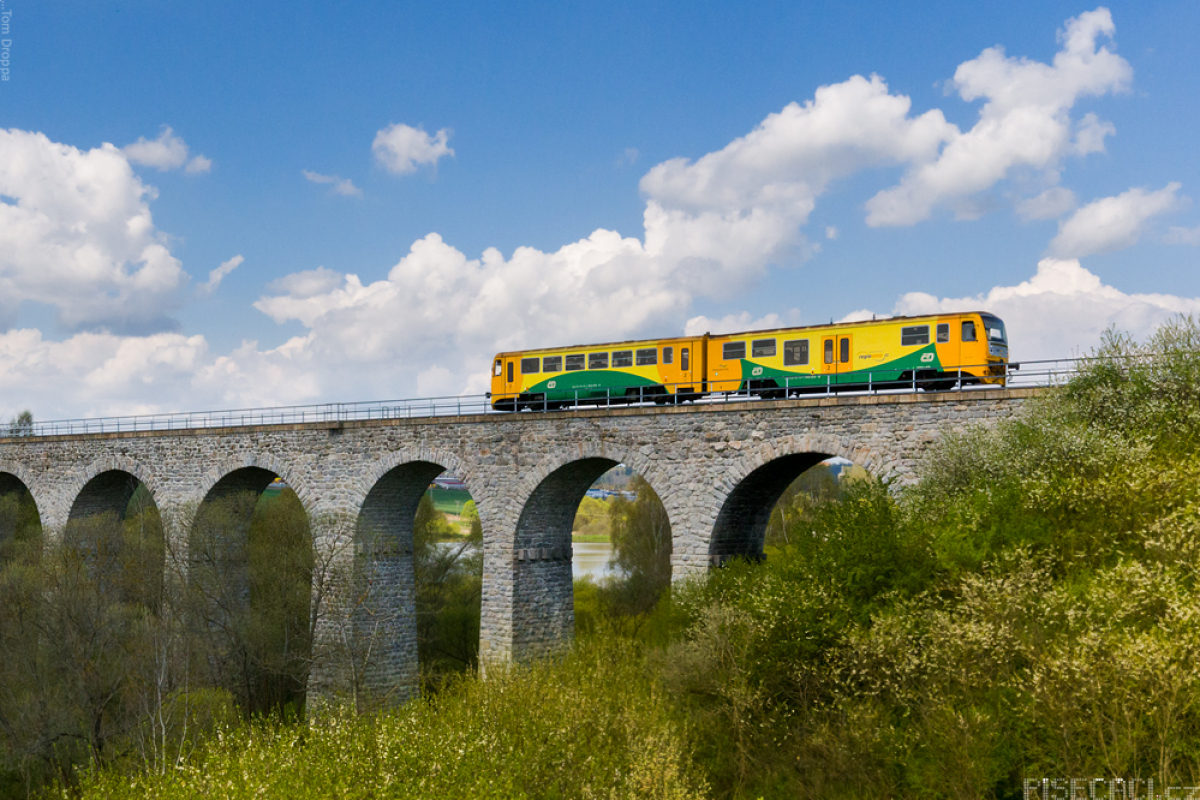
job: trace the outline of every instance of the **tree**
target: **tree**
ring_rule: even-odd
[[[628,488],[637,494],[632,502],[619,495],[612,500],[610,513],[613,548],[612,564],[623,572],[625,577],[616,598],[616,610],[625,614],[642,614],[654,607],[663,591],[669,586],[671,577],[671,529],[665,509],[650,484],[640,476],[634,476]]]
[[[31,411],[27,409],[22,411],[10,421],[7,435],[12,436],[28,436],[33,434],[33,416]]]
[[[435,688],[442,675],[474,668],[477,663],[482,582],[482,526],[472,501],[464,505],[463,516],[467,518],[470,505],[471,533],[465,540],[454,541],[453,527],[425,494],[419,503],[413,527],[413,548],[418,636],[418,657],[428,687]]]

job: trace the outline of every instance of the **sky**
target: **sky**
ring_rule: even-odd
[[[820,3],[776,2],[273,3],[45,2],[0,1],[0,420],[29,408],[40,419],[474,394],[486,391],[490,356],[499,350],[754,329],[888,315],[983,309],[1005,318],[1015,361],[1087,355],[1110,326],[1141,339],[1174,315],[1200,312],[1200,161],[1197,157],[1200,4],[1193,2]]]

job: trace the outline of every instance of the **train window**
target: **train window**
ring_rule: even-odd
[[[602,353],[592,353],[588,354],[588,370],[602,370],[608,368],[608,352]]]
[[[673,363],[673,347],[669,346],[662,348],[662,362],[665,366]]]
[[[751,349],[752,357],[771,357],[776,355],[776,339],[764,339],[762,340],[753,340]]]
[[[565,359],[565,367],[566,371],[582,370],[585,366],[585,356],[582,354],[576,354],[574,355],[567,355]]]
[[[788,341],[784,342],[784,366],[790,366],[805,365],[809,363],[809,343],[807,339],[802,340]]]
[[[962,342],[973,342],[977,341],[976,334],[975,321],[967,320],[962,322]]]
[[[558,372],[562,371],[562,356],[548,356],[543,359],[543,371],[548,372]]]
[[[723,359],[728,360],[738,360],[746,358],[746,344],[743,340],[742,342],[727,342],[723,344]]]
[[[686,373],[689,369],[689,348],[683,347],[685,348],[681,348],[680,357],[680,367],[681,371]]]
[[[901,328],[901,342],[902,346],[912,346],[929,344],[930,340],[930,332],[928,324],[919,326],[910,326]]]
[[[946,343],[950,341],[950,327],[948,323],[939,323],[937,326],[937,343]]]
[[[521,372],[523,375],[528,374],[534,374],[540,372],[540,359],[536,357],[521,358]]]
[[[612,365],[614,368],[625,367],[629,367],[633,366],[633,351],[614,351],[612,355]]]
[[[646,366],[657,365],[658,361],[657,354],[657,350],[652,347],[647,349],[638,349],[636,355],[636,364],[639,366]]]
[[[510,360],[507,363],[507,381],[511,384],[514,380],[514,361]]]
[[[824,364],[834,364],[834,349],[833,340],[831,339],[825,339],[824,344]]]
[[[840,363],[848,363],[850,360],[850,341],[849,337],[842,337],[839,342],[839,359]]]
[[[502,360],[498,359],[495,361],[494,372],[494,376],[499,378],[502,374]]]

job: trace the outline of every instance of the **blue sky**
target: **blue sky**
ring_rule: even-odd
[[[29,406],[38,418],[482,392],[490,352],[504,348],[830,321],[860,315],[987,307],[1007,318],[1017,359],[1085,353],[1110,324],[1143,336],[1174,313],[1200,311],[1197,116],[1196,3],[834,4],[308,4],[40,3],[6,0],[8,80],[0,82],[0,417]]]

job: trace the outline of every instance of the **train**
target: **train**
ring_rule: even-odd
[[[1002,320],[985,310],[959,313],[899,317],[714,335],[707,333],[701,335],[501,352],[494,357],[489,398],[496,411],[549,410],[575,405],[650,402],[661,404],[693,401],[716,394],[780,398],[811,393],[908,387],[927,390],[947,390],[960,383],[1005,385],[1009,369],[1007,330]]]

